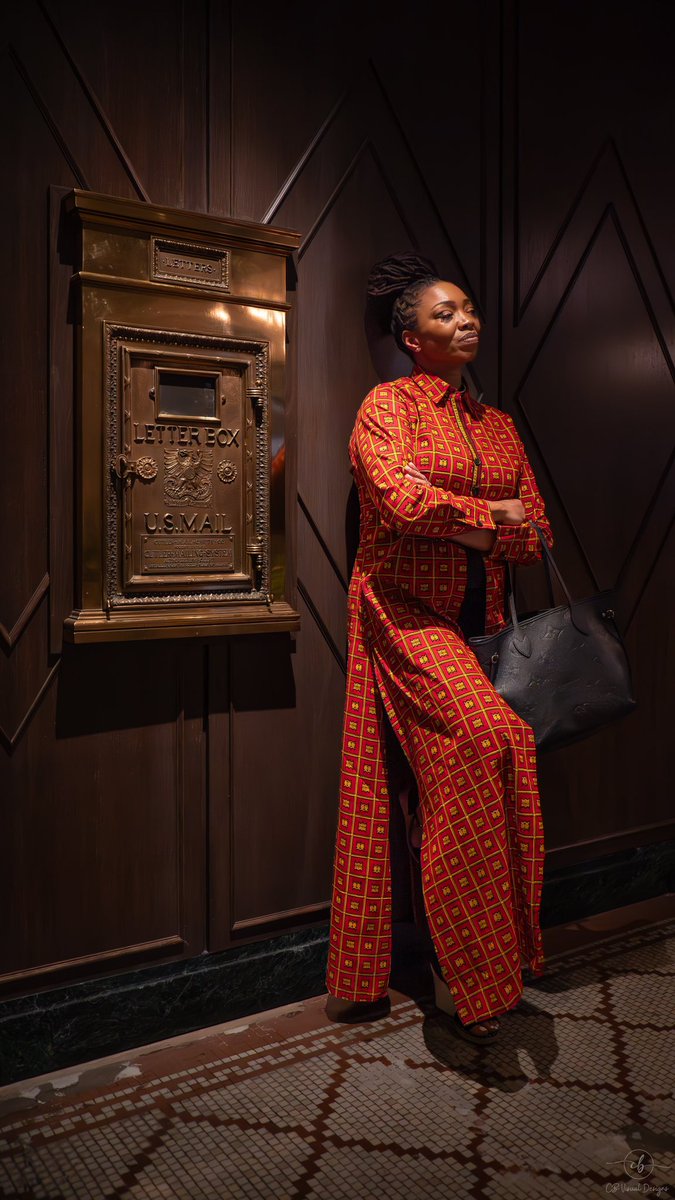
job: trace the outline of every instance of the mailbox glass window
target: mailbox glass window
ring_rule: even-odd
[[[217,393],[217,375],[209,376],[201,374],[191,374],[162,370],[159,375],[158,418],[172,418],[194,420],[212,420],[217,417],[216,403]]]

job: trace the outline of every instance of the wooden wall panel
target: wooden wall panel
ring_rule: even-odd
[[[652,576],[667,569],[663,560],[675,509],[674,306],[668,283],[671,246],[656,248],[656,230],[664,230],[662,206],[672,191],[672,179],[657,201],[647,179],[667,184],[657,146],[665,134],[663,35],[669,25],[665,7],[656,3],[640,14],[619,4],[609,21],[605,6],[558,8],[560,37],[551,42],[551,13],[529,2],[506,5],[504,56],[503,329],[503,401],[520,425],[545,493],[550,499],[559,562],[577,596],[600,587],[617,587],[617,609],[634,665],[639,713],[587,742],[541,760],[541,779],[550,862],[580,860],[614,842],[621,831],[644,840],[674,832],[668,782],[669,703],[655,676],[674,669],[670,638],[662,639],[649,611],[654,599]],[[624,80],[638,76],[645,81],[638,107]],[[650,220],[641,206],[649,191]],[[650,126],[643,140],[639,131],[644,120]]]
[[[671,44],[675,19],[671,4],[654,2],[641,9],[627,2],[586,4],[578,0],[541,5],[529,2],[507,8],[506,54],[516,70],[517,137],[514,158],[518,173],[518,227],[522,236],[519,260],[521,297],[528,291],[554,240],[583,191],[600,158],[610,145],[618,152],[656,250],[658,260],[673,290],[675,286],[675,249],[663,199],[672,194],[675,177],[672,155],[663,152],[672,139],[672,75]]]
[[[363,42],[365,13],[358,22],[359,37],[354,36],[353,15],[357,7],[352,3],[332,7],[303,4],[252,6],[234,2],[231,7],[232,16],[231,117],[233,174],[233,210],[240,217],[262,221],[286,180],[294,175],[315,135],[347,88],[356,62],[360,62],[368,48]]]
[[[411,87],[411,49],[409,40],[393,22],[382,29],[374,57],[374,70],[394,122],[398,125],[457,257],[454,278],[462,282],[481,305],[486,305],[485,286],[487,156],[493,144],[495,111],[488,111],[489,93],[488,65],[495,31],[482,5],[434,12],[433,40],[438,47],[447,47],[447,54],[454,66],[449,70],[425,69],[421,60],[413,71],[414,82]]]
[[[648,309],[645,305],[612,216],[607,213],[556,312],[542,345],[537,350],[517,400],[562,498],[570,522],[599,588],[615,585],[675,445],[675,409],[669,401],[671,374]],[[621,520],[613,520],[618,501],[621,505]],[[635,469],[649,461],[650,471]]]
[[[409,250],[409,237],[391,201],[377,161],[366,146],[340,191],[332,193],[330,209],[324,208],[322,220],[306,249],[301,246],[300,275],[302,282],[298,296],[298,491],[343,574],[347,574],[345,539],[345,513],[351,482],[347,447],[359,401],[377,380],[364,334],[364,279],[374,254],[381,257],[397,245]],[[350,243],[350,255],[344,255],[344,243]]]
[[[110,127],[85,76],[81,73],[42,4],[35,0],[29,0],[25,5],[13,7],[8,16],[6,31],[10,58],[21,78],[21,87],[17,87],[17,99],[29,94],[38,114],[74,175],[78,186],[112,194],[143,197],[121,144]],[[16,181],[21,193],[29,181],[17,175]],[[91,33],[95,13],[91,10],[86,20]],[[62,181],[48,177],[51,184]]]
[[[411,32],[386,5],[250,7],[237,0],[178,0],[101,9],[78,0],[29,0],[7,17],[3,55],[3,141],[6,287],[2,325],[5,359],[0,417],[3,449],[0,599],[0,772],[3,911],[13,910],[0,953],[0,986],[10,992],[153,960],[219,949],[325,917],[330,885],[344,682],[345,595],[354,512],[346,445],[358,405],[370,385],[408,370],[408,361],[366,321],[363,285],[373,260],[415,246],[476,295],[487,324],[473,383],[517,420],[549,506],[562,567],[579,594],[616,582],[641,706],[625,725],[541,761],[541,778],[550,861],[589,858],[614,844],[667,836],[670,648],[667,633],[675,485],[672,390],[675,332],[672,156],[665,155],[670,107],[670,6],[650,0],[638,12],[624,4],[482,2],[470,9],[435,10],[428,30]],[[73,651],[61,657],[61,623],[72,602],[72,329],[68,313],[68,260],[57,234],[58,190],[74,186],[286,225],[303,235],[290,329],[287,464],[290,587],[303,615],[298,637]],[[521,581],[523,598],[543,600],[541,571],[534,567]]]
[[[69,974],[83,958],[91,970],[115,958],[128,959],[201,952],[203,945],[203,812],[186,781],[201,774],[202,742],[200,661],[178,644],[150,643],[139,652],[134,646],[66,648],[58,672],[28,729],[5,767],[3,795],[15,800],[4,808],[0,904],[13,920],[3,922],[0,954],[4,973],[19,981],[40,983]]]
[[[3,219],[6,231],[6,269],[13,286],[2,288],[1,321],[5,363],[0,421],[0,434],[5,452],[3,500],[4,519],[0,525],[0,556],[12,569],[0,571],[0,620],[9,633],[48,570],[47,481],[48,428],[47,423],[47,270],[48,216],[46,182],[50,177],[72,187],[76,183],[9,54],[4,55],[1,76],[3,110],[13,115],[4,125],[3,161],[11,177],[22,181],[22,187],[7,188],[3,195]]]
[[[148,0],[123,17],[119,6],[101,6],[94,21],[86,0],[47,0],[43,7],[49,26],[81,83],[82,91],[111,144],[117,147],[140,198],[148,198],[150,188],[153,202],[182,207],[205,208],[205,157],[204,141],[205,71],[198,69],[205,57],[205,1]]]
[[[292,925],[310,915],[325,918],[336,804],[317,804],[317,798],[324,790],[332,799],[337,793],[339,767],[334,738],[325,735],[341,726],[343,675],[301,599],[302,638],[271,637],[237,640],[232,649],[231,702],[232,805],[231,846],[232,931],[236,936]]]

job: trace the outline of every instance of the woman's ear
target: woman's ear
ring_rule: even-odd
[[[411,352],[416,353],[420,351],[420,344],[419,339],[415,331],[411,330],[404,330],[402,333],[402,340],[406,346]]]

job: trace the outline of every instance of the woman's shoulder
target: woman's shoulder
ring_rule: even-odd
[[[513,419],[505,410],[501,409],[490,403],[486,402],[480,399],[480,408],[484,416],[496,425],[509,426],[513,426]]]
[[[374,409],[390,408],[403,405],[411,398],[411,376],[403,376],[394,380],[376,384],[366,395],[361,404],[359,411],[362,414]]]

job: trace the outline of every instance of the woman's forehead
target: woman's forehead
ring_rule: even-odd
[[[467,302],[471,303],[470,299],[461,288],[449,281],[437,281],[426,288],[421,298],[425,308],[430,310],[438,304],[444,301],[449,301],[460,306]]]

